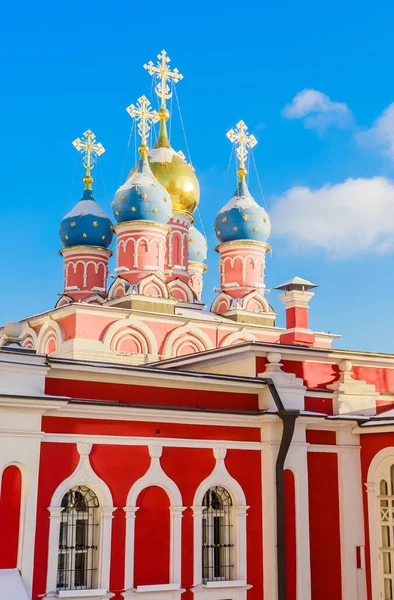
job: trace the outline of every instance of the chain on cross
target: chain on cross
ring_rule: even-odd
[[[157,56],[159,60],[156,67],[152,61],[150,61],[143,65],[151,76],[155,76],[157,83],[155,87],[155,91],[157,95],[161,100],[161,108],[165,109],[167,99],[171,98],[172,94],[171,89],[167,82],[176,83],[184,78],[183,76],[176,67],[172,72],[169,67],[170,59],[164,49],[162,52]]]
[[[136,106],[132,104],[126,108],[128,113],[137,123],[139,135],[141,136],[142,146],[147,146],[148,137],[151,128],[150,123],[155,123],[159,120],[159,116],[156,110],[152,110],[149,100],[143,95],[137,101]]]
[[[83,158],[83,164],[86,169],[86,177],[90,179],[90,172],[94,167],[98,157],[102,155],[105,151],[105,150],[101,143],[97,143],[95,134],[89,129],[83,133],[82,139],[78,138],[72,142],[73,146],[82,154]]]
[[[240,169],[245,169],[245,163],[247,159],[248,154],[248,150],[254,147],[258,143],[254,135],[248,135],[247,130],[248,129],[245,123],[242,120],[236,124],[236,130],[232,129],[227,133],[227,137],[234,143],[237,145],[236,151],[240,164]]]

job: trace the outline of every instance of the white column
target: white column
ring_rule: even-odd
[[[277,573],[277,541],[276,518],[276,462],[282,430],[282,426],[278,417],[263,417],[261,423],[262,451],[262,509],[263,541],[263,564],[264,598],[271,600],[277,600],[278,596]]]
[[[236,544],[237,556],[238,572],[236,578],[238,580],[247,582],[247,542],[245,533],[246,531],[246,527],[247,511],[250,506],[237,506],[237,518],[236,523],[237,527],[236,536]]]
[[[182,514],[186,507],[176,507],[170,506],[171,530],[170,534],[171,538],[170,543],[170,583],[179,584],[181,583],[181,565],[182,543],[181,544],[182,536],[182,520],[183,514]]]
[[[193,561],[193,585],[196,586],[202,584],[202,515],[204,510],[204,506],[192,506],[193,514],[193,550],[194,554]]]
[[[307,446],[305,436],[305,425],[297,421],[292,444],[285,462],[285,468],[289,468],[293,472],[295,481],[295,500],[296,522],[296,572],[297,600],[310,600],[311,596],[310,550],[309,519],[308,475],[307,454]]]
[[[355,600],[367,600],[365,568],[357,568],[357,547],[359,546],[363,558],[365,545],[364,530],[364,521],[362,497],[363,492],[362,485],[359,437],[351,432],[351,426],[345,426],[337,431],[338,461],[339,502],[340,516],[341,555],[342,573],[342,595],[344,599],[351,598]],[[365,560],[361,560],[364,566]]]
[[[63,509],[62,507],[49,507],[48,510],[50,514],[49,538],[48,543],[48,557],[47,568],[46,591],[47,593],[56,591],[57,583],[58,555],[60,526],[61,516]]]
[[[112,526],[113,512],[117,509],[113,507],[102,507],[101,524],[100,530],[101,534],[100,555],[98,563],[100,567],[98,582],[98,587],[102,589],[108,590],[110,586],[110,575],[111,553],[111,544]],[[105,543],[101,542],[105,541]]]
[[[133,589],[134,583],[134,560],[135,538],[135,519],[138,508],[134,506],[132,507],[125,507],[124,510],[126,514],[126,528],[125,545],[126,543],[125,552],[125,579],[124,586],[125,590]]]

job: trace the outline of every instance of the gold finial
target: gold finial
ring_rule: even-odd
[[[82,153],[83,159],[83,164],[86,169],[86,174],[83,180],[85,184],[85,189],[90,190],[92,189],[93,178],[91,176],[91,171],[94,167],[98,156],[101,156],[105,151],[105,150],[101,143],[97,143],[95,134],[89,129],[84,132],[82,139],[78,138],[72,142],[73,146],[80,152]]]
[[[143,65],[150,75],[156,77],[157,83],[155,87],[155,91],[157,95],[161,100],[160,110],[164,112],[166,109],[166,100],[172,97],[172,93],[167,81],[172,81],[175,83],[183,79],[183,76],[176,67],[172,72],[169,67],[170,59],[164,49],[158,56],[159,61],[156,67],[152,61],[150,61]]]
[[[238,176],[245,177],[247,171],[245,167],[245,163],[247,158],[249,148],[253,148],[257,143],[257,141],[254,135],[248,135],[247,130],[247,126],[242,120],[236,124],[236,130],[232,129],[227,133],[227,137],[234,143],[237,145],[236,151],[239,162]]]
[[[140,152],[146,156],[148,149],[148,136],[151,128],[150,123],[155,123],[159,120],[159,116],[156,110],[152,110],[149,100],[143,95],[137,100],[137,104],[136,106],[132,104],[125,109],[131,117],[137,122],[138,130],[141,137],[141,143]]]

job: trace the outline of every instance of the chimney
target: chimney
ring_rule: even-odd
[[[315,334],[309,329],[308,320],[309,301],[315,295],[310,290],[319,286],[299,277],[295,277],[278,286],[274,289],[285,291],[279,297],[285,305],[286,315],[286,331],[280,335],[280,343],[307,346],[313,346],[315,342]]]

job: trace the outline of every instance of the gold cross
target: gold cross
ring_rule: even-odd
[[[97,160],[97,157],[103,154],[105,150],[101,143],[97,143],[95,134],[89,129],[83,133],[82,139],[78,138],[72,142],[73,146],[80,152],[82,153],[83,159],[83,164],[86,169],[86,175],[85,179],[91,179],[90,172],[94,167]],[[86,184],[92,183],[92,181],[85,181]]]
[[[138,130],[141,137],[142,146],[147,146],[148,136],[151,128],[150,123],[155,123],[160,119],[157,111],[151,109],[149,100],[143,95],[137,100],[137,104],[136,106],[132,104],[125,109],[131,117],[137,122]]]
[[[229,138],[231,142],[237,144],[236,152],[238,158],[240,162],[240,169],[245,170],[245,164],[248,154],[248,148],[252,148],[258,143],[254,135],[247,135],[247,126],[242,120],[236,124],[236,130],[232,129],[227,133],[227,137]]]
[[[152,61],[150,61],[143,65],[150,75],[156,77],[157,83],[155,87],[155,91],[157,95],[161,100],[161,108],[165,110],[166,103],[166,99],[169,99],[172,95],[171,89],[167,82],[172,81],[175,83],[183,79],[183,76],[176,67],[172,72],[169,67],[170,60],[165,50],[161,50],[163,51],[157,56],[159,60],[156,67]]]

